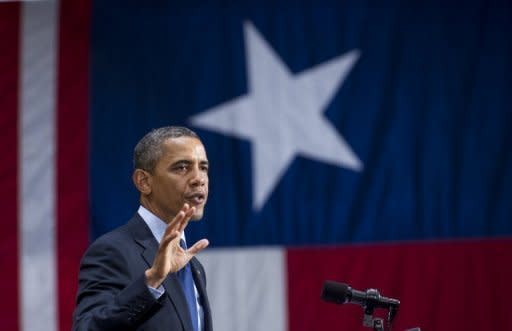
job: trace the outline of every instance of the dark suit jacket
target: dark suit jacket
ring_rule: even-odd
[[[149,228],[137,213],[128,223],[100,237],[88,248],[81,262],[79,277],[79,287],[77,297],[77,303],[73,317],[73,330],[78,331],[140,330],[163,331],[193,331],[184,293],[175,274],[170,274],[164,282],[165,293],[156,301],[146,286],[144,272],[152,265],[158,245]],[[195,282],[204,312],[204,331],[212,331],[211,313],[206,292],[206,279],[203,267],[195,257],[190,261]]]

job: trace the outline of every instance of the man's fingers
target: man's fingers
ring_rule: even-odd
[[[182,222],[180,222],[178,229],[179,232],[183,232],[186,227],[187,226],[190,219],[193,215],[195,212],[195,207],[190,207],[184,215]]]
[[[179,233],[179,229],[185,217],[185,213],[182,211],[181,210],[167,226],[164,235],[164,239],[173,232],[176,231],[178,231]]]
[[[176,231],[177,230],[171,231],[168,230],[170,229],[167,229],[165,234],[164,235],[163,239],[162,237],[161,246],[162,244],[166,245],[173,240],[179,237],[180,237],[180,232]]]
[[[183,218],[186,215],[190,208],[188,204],[186,202],[184,205],[175,217],[169,222],[169,226],[173,226],[178,225],[180,224]]]
[[[185,203],[181,210],[178,213],[169,223],[167,227],[170,231],[176,230],[181,231],[183,231],[183,223],[184,221],[189,219],[193,213],[193,211],[191,214],[191,209],[195,208],[190,208],[188,204],[186,203]]]
[[[191,247],[187,250],[187,254],[193,256],[195,255],[204,249],[209,245],[209,241],[206,239],[202,239],[197,242]]]
[[[188,224],[189,221],[195,212],[195,207],[190,207],[186,202],[183,207],[168,225],[165,232],[161,244],[168,245],[171,241],[175,239],[181,235]]]

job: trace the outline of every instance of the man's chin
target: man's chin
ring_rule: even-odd
[[[200,221],[203,217],[203,212],[202,210],[199,212],[197,212],[193,214],[190,220],[193,221]]]

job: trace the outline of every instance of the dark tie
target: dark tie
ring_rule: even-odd
[[[190,263],[187,263],[177,274],[179,280],[182,286],[186,299],[188,307],[188,310],[190,314],[193,327],[194,331],[198,331],[198,315],[196,303],[196,298],[194,288],[194,284],[192,272],[191,268]],[[186,244],[184,240],[180,238],[180,246],[185,250],[187,250]]]

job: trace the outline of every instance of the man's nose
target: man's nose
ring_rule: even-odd
[[[201,169],[195,168],[193,172],[192,173],[192,177],[190,181],[190,184],[193,186],[203,186],[206,184],[207,180],[207,174],[203,171]]]

